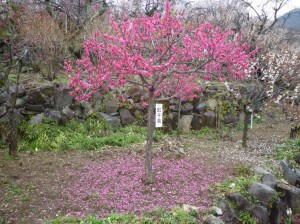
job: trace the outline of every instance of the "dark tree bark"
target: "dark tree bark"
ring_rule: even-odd
[[[248,128],[250,121],[251,113],[246,109],[246,105],[243,106],[243,111],[245,115],[244,117],[243,128],[242,146],[243,147],[247,147],[247,140],[248,132],[249,126]]]
[[[148,115],[147,128],[147,142],[146,146],[145,163],[145,180],[147,184],[149,184],[153,183],[152,163],[153,149],[153,137],[155,125],[154,121],[154,117],[155,113],[154,114],[155,106],[155,100],[152,92],[150,92],[149,95]]]
[[[19,90],[19,83],[20,75],[22,71],[22,61],[18,61],[20,62],[17,76],[15,93],[13,94],[11,94],[11,107],[9,110],[9,116],[10,132],[8,137],[9,149],[9,155],[13,156],[17,156],[18,154],[18,123],[15,113],[16,115],[16,111],[15,109],[17,97]]]

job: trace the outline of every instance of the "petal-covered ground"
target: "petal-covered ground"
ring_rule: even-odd
[[[250,165],[258,165],[275,153],[276,145],[281,144],[287,140],[290,127],[288,123],[270,123],[256,126],[249,133],[249,148],[240,148],[241,131],[235,134],[231,140],[207,136],[203,138],[192,137],[171,140],[179,141],[180,145],[186,146],[186,156],[180,160],[162,159],[168,157],[165,153],[168,149],[164,147],[164,143],[155,148],[155,156],[153,163],[155,178],[155,183],[151,185],[144,185],[142,181],[144,173],[144,163],[143,159],[144,145],[134,145],[129,149],[109,148],[98,151],[27,152],[22,152],[20,160],[6,160],[7,151],[0,151],[0,221],[3,217],[8,223],[42,223],[57,216],[63,216],[69,213],[82,216],[92,213],[98,216],[102,216],[113,211],[132,211],[139,213],[144,210],[159,207],[169,208],[184,203],[200,207],[209,205],[208,191],[207,189],[209,184],[220,181],[223,177],[229,175],[234,167]],[[173,153],[169,151],[170,157],[174,158]]]
[[[70,170],[70,173],[73,177],[73,181],[66,183],[68,187],[64,186],[64,195],[75,204],[82,205],[76,209],[70,208],[68,212],[74,215],[85,216],[90,213],[95,214],[101,217],[112,212],[132,212],[139,213],[145,210],[155,209],[156,207],[169,208],[182,204],[188,204],[200,207],[204,207],[208,205],[208,187],[213,182],[220,181],[229,174],[222,165],[216,167],[212,167],[204,161],[183,159],[177,160],[170,160],[158,158],[154,158],[153,163],[155,183],[146,186],[143,182],[144,168],[143,159],[139,157],[123,157],[107,161],[97,162],[85,165],[82,169],[75,170]]]

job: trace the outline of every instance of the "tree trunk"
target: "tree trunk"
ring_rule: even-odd
[[[148,112],[147,131],[147,142],[146,146],[145,163],[145,174],[146,178],[145,180],[147,184],[153,183],[152,164],[152,157],[153,153],[152,149],[153,143],[153,135],[155,126],[154,119],[155,102],[153,94],[150,93],[149,99]]]
[[[17,122],[16,120],[14,108],[11,108],[9,112],[10,131],[8,138],[9,148],[9,155],[13,156],[17,156],[18,154],[18,135]]]
[[[177,137],[178,137],[180,132],[179,128],[179,124],[181,115],[181,109],[182,101],[180,97],[179,101],[179,105],[178,103],[179,107],[178,111],[177,126]]]
[[[16,89],[14,94],[12,94],[11,103],[11,107],[9,110],[9,114],[10,132],[8,137],[9,149],[9,155],[13,156],[17,156],[18,154],[18,126],[15,114],[15,107],[18,93],[19,87],[19,82],[20,76],[22,69],[22,62],[20,62],[20,64],[17,76],[16,85]]]
[[[245,113],[244,119],[243,126],[244,124],[243,130],[242,145],[242,147],[247,147],[247,140],[248,128],[250,120],[251,113],[247,111],[246,106],[247,105],[244,105],[243,109],[244,115]]]

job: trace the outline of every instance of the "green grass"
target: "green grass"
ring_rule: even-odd
[[[127,213],[121,214],[113,213],[108,216],[104,218],[98,218],[91,216],[85,218],[67,217],[59,217],[55,219],[48,221],[47,224],[78,224],[76,223],[85,224],[190,224],[197,223],[197,221],[194,213],[189,213],[180,208],[176,207],[171,211],[161,209],[157,209],[153,211],[143,213],[143,216],[139,217],[133,214],[125,214]]]
[[[230,193],[239,193],[246,197],[248,200],[254,203],[256,202],[253,197],[252,197],[248,191],[249,188],[251,184],[258,181],[259,177],[255,175],[254,174],[250,169],[251,168],[243,165],[240,165],[240,166],[234,169],[234,174],[235,172],[236,177],[230,177],[224,180],[223,182],[219,183],[215,183],[211,186],[210,191],[214,194],[218,196],[221,196],[226,195]]]
[[[6,193],[12,196],[16,195],[20,195],[22,192],[21,187],[16,184],[8,184],[5,188]]]
[[[4,217],[2,216],[0,216],[0,224],[5,224],[6,222]]]
[[[127,147],[132,144],[145,141],[146,133],[147,131],[145,127],[141,127],[136,125],[132,125],[120,128],[113,128],[103,120],[100,120],[96,118],[89,118],[83,121],[75,119],[70,121],[63,125],[60,125],[55,122],[51,122],[36,124],[23,123],[20,127],[21,133],[20,145],[22,150],[34,150],[38,151],[43,150],[50,150],[54,151],[71,149],[80,150],[95,150],[100,149],[106,146],[110,146]],[[158,131],[155,131],[155,136],[159,138],[162,134]]]
[[[276,155],[277,159],[287,159],[293,163],[295,155],[296,156],[299,152],[300,154],[300,137],[298,138],[292,139],[287,142],[284,144],[276,148]]]

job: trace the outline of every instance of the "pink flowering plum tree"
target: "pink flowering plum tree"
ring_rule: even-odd
[[[153,134],[155,126],[154,119],[155,101],[164,98],[176,97],[182,99],[192,98],[196,92],[201,90],[199,83],[201,79],[210,79],[214,77],[220,81],[230,78],[241,79],[245,76],[249,66],[253,52],[249,52],[249,45],[242,42],[242,35],[235,34],[230,30],[223,30],[214,27],[208,23],[199,24],[185,23],[182,16],[171,10],[167,0],[164,15],[156,13],[151,17],[143,15],[131,19],[126,17],[121,20],[115,20],[111,18],[112,31],[108,34],[95,32],[93,38],[84,42],[84,56],[74,64],[70,61],[65,62],[66,71],[71,73],[70,80],[70,85],[73,89],[73,95],[79,100],[87,100],[96,91],[106,91],[112,89],[121,88],[130,83],[141,86],[146,89],[148,111],[147,138],[145,160],[145,180],[148,184],[153,182],[152,165],[152,156]]]

